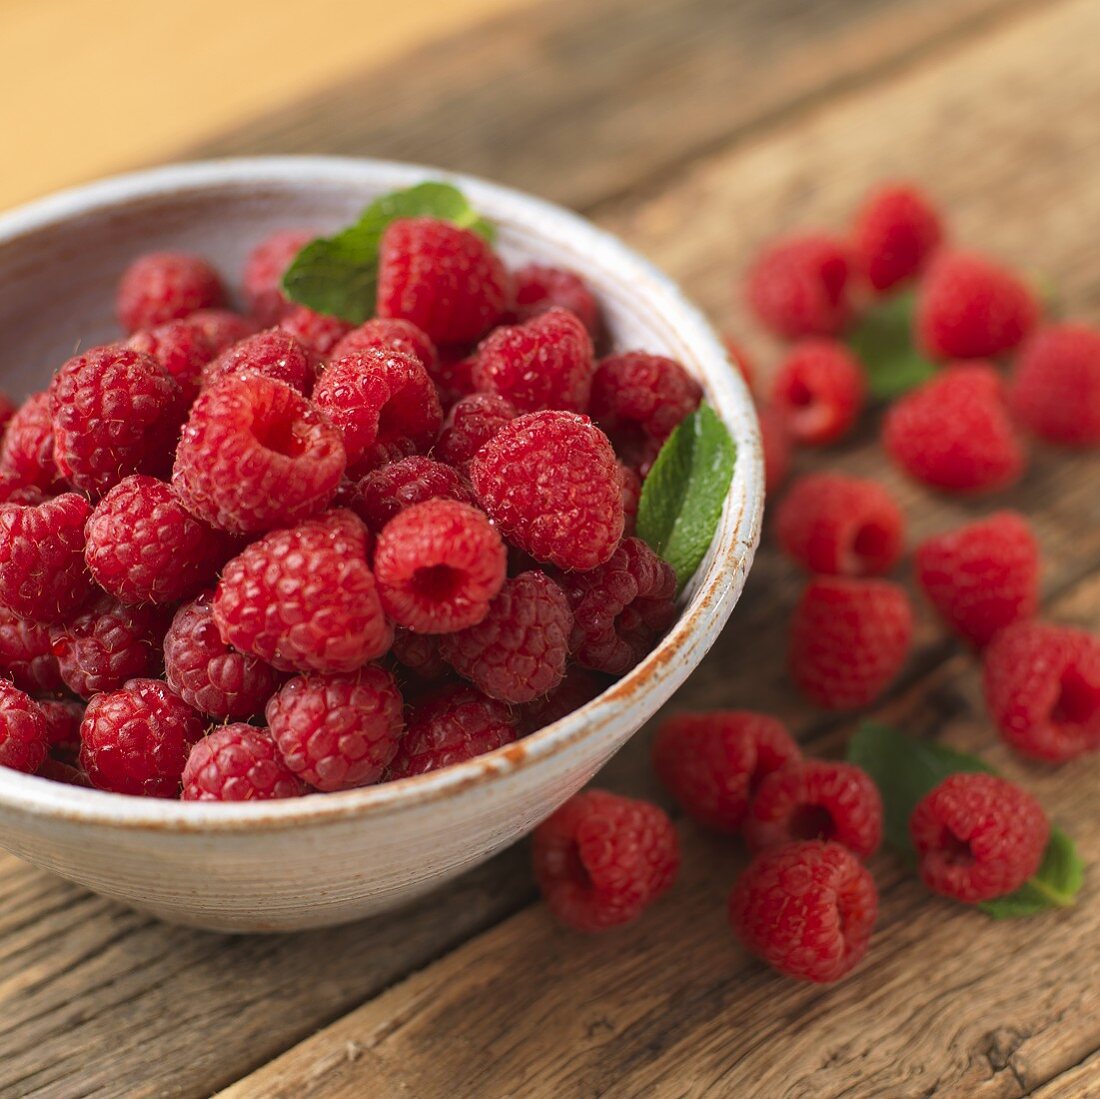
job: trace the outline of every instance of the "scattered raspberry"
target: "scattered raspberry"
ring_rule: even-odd
[[[6,427],[0,447],[0,469],[13,474],[19,484],[38,488],[44,492],[57,491],[60,486],[60,476],[53,457],[54,443],[49,391],[44,391],[31,395],[16,412]]]
[[[135,333],[126,342],[126,346],[155,360],[180,387],[185,403],[189,404],[197,395],[201,386],[204,368],[216,354],[215,347],[202,328],[188,319],[170,322],[153,329]]]
[[[317,312],[303,305],[297,305],[288,310],[279,320],[278,327],[292,336],[317,359],[327,359],[335,347],[352,331],[352,325],[337,317]]]
[[[448,499],[473,504],[472,493],[456,470],[447,465],[418,455],[414,455],[386,465],[365,475],[359,482],[353,495],[351,506],[374,533],[379,533],[391,519],[409,507],[433,499]]]
[[[519,735],[525,736],[535,732],[565,717],[590,702],[603,692],[608,684],[607,679],[585,668],[574,666],[569,668],[562,682],[545,696],[534,700],[520,709]]]
[[[795,611],[791,626],[789,664],[795,682],[808,699],[827,709],[855,709],[876,699],[896,676],[905,662],[912,636],[912,611],[904,589],[888,581],[822,577],[810,581]]]
[[[967,903],[978,903],[1011,893],[1025,883],[1039,868],[1050,835],[1050,824],[1040,804],[1027,791],[995,775],[983,773],[953,773],[921,799],[910,818],[909,829],[919,861],[920,874],[927,887],[934,892]]]
[[[241,339],[208,363],[203,374],[203,386],[210,386],[224,377],[251,371],[284,383],[303,395],[307,395],[312,391],[315,375],[314,360],[302,344],[289,332],[277,328]]]
[[[769,404],[757,406],[765,470],[765,491],[769,494],[776,492],[787,478],[791,462],[791,438],[785,415]]]
[[[448,413],[434,450],[440,460],[463,472],[467,470],[469,463],[482,447],[506,424],[517,417],[517,410],[509,401],[495,394],[474,394],[460,398]]]
[[[808,340],[794,346],[783,359],[773,380],[772,404],[783,416],[795,441],[810,445],[824,445],[838,441],[849,433],[857,421],[865,400],[866,389],[861,365],[841,343],[825,340]]]
[[[878,575],[889,571],[899,559],[903,548],[904,516],[891,496],[878,482],[839,474],[822,473],[805,475],[794,484],[779,506],[776,527],[781,547],[792,559],[813,573],[852,576]]]
[[[1059,763],[1100,747],[1100,639],[1080,629],[1034,622],[1020,622],[999,632],[984,652],[983,685],[988,711],[1006,741],[1024,755]]]
[[[243,269],[241,290],[250,313],[264,326],[274,325],[292,306],[282,290],[282,281],[284,274],[301,249],[319,235],[315,230],[294,228],[279,230],[271,234],[252,250]]]
[[[473,364],[473,380],[478,390],[503,396],[520,412],[532,412],[547,408],[586,411],[589,402],[595,365],[591,340],[582,322],[572,313],[562,308],[552,308],[519,325],[499,327],[490,333],[478,347]]]
[[[588,570],[609,561],[621,538],[624,524],[621,484],[614,452],[608,438],[584,416],[562,411],[544,411],[523,415],[503,426],[470,462],[470,476],[479,502],[509,540],[539,561],[552,563],[564,569]]]
[[[477,234],[444,221],[421,217],[394,220],[383,233],[379,255],[377,316],[411,321],[437,343],[460,343],[478,339],[501,318],[508,296],[508,277],[489,244]]]
[[[217,272],[204,260],[197,256],[185,253],[159,252],[141,256],[126,269],[119,283],[116,299],[116,311],[122,327],[129,333],[154,327],[187,316],[197,310],[223,305],[225,293]]]
[[[254,320],[226,309],[210,309],[196,311],[187,317],[188,324],[199,329],[208,341],[215,355],[220,354],[236,343],[256,333],[258,329]]]
[[[322,413],[289,385],[252,373],[225,378],[201,394],[193,406],[176,452],[171,482],[188,510],[212,526],[238,534],[251,534],[294,523],[322,510],[334,496],[347,461],[339,432]]]
[[[330,358],[336,361],[354,353],[360,354],[380,351],[385,353],[396,352],[416,359],[432,379],[438,366],[438,356],[434,345],[427,335],[413,324],[405,320],[374,318],[351,330],[332,350]]]
[[[1041,310],[1030,288],[1006,268],[975,254],[947,250],[938,254],[922,280],[915,321],[919,342],[930,356],[947,359],[979,359],[996,356],[1017,347],[1038,321]]]
[[[132,679],[121,690],[97,695],[89,702],[81,729],[82,746],[80,756],[81,765],[95,788],[131,795],[170,798],[178,797],[181,776],[192,746],[204,735],[204,725],[200,716],[159,680]]]
[[[479,509],[449,499],[431,499],[406,509],[389,522],[379,536],[374,563],[379,592],[387,613],[396,623],[422,633],[449,633],[472,626],[485,619],[491,601],[502,588],[506,573],[507,553],[499,534]]]
[[[855,967],[866,953],[878,910],[878,895],[871,874],[847,848],[838,843],[811,840],[774,847],[759,853],[738,880],[729,898],[729,916],[732,928],[746,949],[789,977],[827,984],[839,980]]]
[[[528,264],[514,274],[514,301],[520,320],[527,320],[554,308],[560,308],[570,311],[580,320],[593,340],[599,339],[602,328],[600,308],[595,296],[581,277],[571,271],[537,264]]]
[[[1024,454],[1006,408],[1002,381],[989,364],[955,365],[896,402],[887,413],[882,437],[890,456],[915,479],[950,492],[986,491],[1006,487],[1018,479],[1024,468]]]
[[[644,910],[671,887],[680,869],[680,848],[675,827],[661,808],[648,802],[622,797],[595,788],[574,796],[534,831],[532,861],[541,892],[555,917],[578,932],[595,933],[636,920]]]
[[[276,799],[300,796],[306,791],[302,782],[284,763],[269,731],[241,723],[234,723],[216,729],[193,745],[182,775],[182,801],[236,801]]]
[[[753,795],[767,776],[785,765],[800,760],[801,753],[783,723],[762,713],[738,710],[675,715],[661,723],[653,745],[653,761],[657,775],[685,812],[704,826],[732,834],[740,829]]]
[[[57,758],[74,763],[81,747],[80,730],[86,706],[79,702],[63,700],[40,700],[37,704],[41,710],[46,722],[46,731],[48,747],[51,754]]]
[[[1025,519],[1013,511],[1003,511],[924,541],[914,553],[917,581],[931,604],[954,631],[979,648],[989,643],[997,632],[1018,621],[1033,617],[1038,607],[1039,554],[1035,538]]]
[[[388,650],[392,637],[367,560],[369,532],[351,512],[341,509],[289,529],[275,531],[256,541],[225,566],[214,597],[213,612],[222,639],[236,649],[257,656],[281,670],[347,674]]]
[[[640,503],[642,487],[642,479],[635,471],[620,462],[619,468],[622,490],[622,497],[624,513],[624,537],[630,537],[635,533],[637,516]]]
[[[1041,330],[1025,344],[1016,362],[1009,392],[1010,405],[1017,418],[1037,435],[1054,443],[1071,446],[1088,447],[1100,444],[1100,330],[1081,324],[1061,324]]]
[[[25,693],[6,680],[0,678],[0,766],[29,774],[36,773],[46,759],[48,747],[46,719],[40,707]]]
[[[926,195],[913,185],[893,184],[880,188],[867,197],[857,214],[853,234],[853,246],[856,263],[874,289],[881,292],[889,289],[920,274],[944,236],[940,216]]]
[[[228,555],[229,539],[192,516],[183,506],[171,486],[148,476],[131,475],[112,488],[95,508],[87,522],[85,558],[93,578],[103,589],[127,604],[169,604],[188,598],[211,582]]]
[[[0,675],[13,681],[18,688],[32,694],[48,694],[61,691],[63,687],[57,660],[52,651],[48,626],[20,617],[5,607],[0,606]]]
[[[813,336],[835,336],[845,327],[851,312],[847,294],[850,271],[849,254],[842,243],[822,234],[783,238],[764,250],[750,270],[747,279],[747,300],[763,324],[778,335],[791,339]]]

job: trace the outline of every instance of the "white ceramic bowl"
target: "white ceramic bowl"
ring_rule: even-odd
[[[427,179],[452,179],[499,228],[499,247],[510,264],[536,259],[579,271],[600,296],[616,346],[665,353],[681,361],[704,384],[708,398],[736,439],[738,454],[732,486],[710,553],[687,591],[682,617],[664,641],[640,665],[592,703],[520,742],[439,772],[354,791],[263,803],[211,804],[142,799],[65,786],[0,768],[0,845],[24,858],[101,893],[173,920],[218,930],[288,930],[339,923],[397,906],[471,867],[521,837],[587,781],[685,680],[717,637],[740,594],[758,541],[763,503],[762,453],[751,398],[707,322],[668,279],[612,237],[559,207],[489,183],[421,167],[384,162],[322,158],[269,158],[184,165],[125,176],[57,195],[0,217],[0,386],[20,395],[39,388],[74,349],[117,337],[111,305],[117,276],[135,255],[156,248],[186,248],[209,256],[230,279],[240,271],[249,248],[275,228],[301,225],[329,229],[349,223],[374,196]]]

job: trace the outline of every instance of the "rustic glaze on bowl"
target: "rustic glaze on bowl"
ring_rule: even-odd
[[[517,840],[592,777],[690,674],[722,629],[742,589],[758,541],[763,503],[762,455],[752,400],[705,320],[668,279],[613,238],[560,207],[478,180],[412,165],[328,158],[264,158],[177,166],[108,180],[20,208],[0,218],[0,386],[19,396],[40,388],[74,349],[118,337],[112,311],[114,285],[127,263],[140,252],[173,247],[202,252],[233,280],[253,245],[276,228],[306,225],[326,231],[350,222],[374,196],[427,179],[452,179],[499,228],[498,246],[509,264],[534,259],[578,270],[601,297],[616,347],[638,347],[676,357],[702,382],[711,403],[735,437],[739,455],[730,492],[710,553],[687,592],[683,616],[663,642],[640,665],[592,703],[528,738],[461,765],[380,786],[275,802],[218,804],[141,799],[62,785],[0,768],[0,846],[93,890],[172,920],[217,930],[277,931],[335,924],[393,908],[439,885]]]

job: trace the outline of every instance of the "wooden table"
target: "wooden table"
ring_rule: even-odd
[[[1069,1098],[1100,1094],[1100,906],[1094,870],[1075,910],[1004,924],[929,897],[888,853],[873,860],[883,911],[868,960],[849,980],[829,990],[786,982],[743,955],[727,931],[723,901],[744,857],[731,845],[683,823],[683,880],[636,928],[591,941],[558,929],[536,899],[522,845],[408,911],[361,925],[278,938],[224,937],[167,926],[0,856],[0,1093],[6,1096],[158,1095],[451,1097],[698,1096]],[[1093,0],[648,0],[561,0],[500,15],[381,63],[247,125],[178,150],[182,157],[258,152],[329,152],[399,157],[475,171],[576,206],[652,257],[766,362],[770,350],[746,319],[733,285],[759,242],[791,225],[840,225],[869,183],[890,175],[920,179],[947,207],[958,238],[1052,277],[1067,314],[1100,321],[1100,6]],[[1028,511],[1042,542],[1049,616],[1100,627],[1100,457],[1037,450],[1023,483],[1005,498],[972,505],[931,496],[885,471],[873,424],[835,456],[838,467],[884,476],[908,509],[913,541],[999,504]],[[1000,746],[983,715],[975,661],[925,616],[907,669],[874,716],[975,751],[1037,792],[1094,865],[1100,856],[1100,760],[1054,769],[1024,765]],[[799,579],[766,544],[728,631],[672,707],[752,706],[779,713],[811,752],[838,752],[857,719],[822,716],[795,699],[783,672],[784,631]],[[602,785],[656,796],[643,733],[606,768]]]

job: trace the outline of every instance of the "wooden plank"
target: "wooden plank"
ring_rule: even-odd
[[[1100,1093],[1100,1053],[1094,1053],[1045,1085],[1032,1092],[1031,1099],[1095,1099]]]

